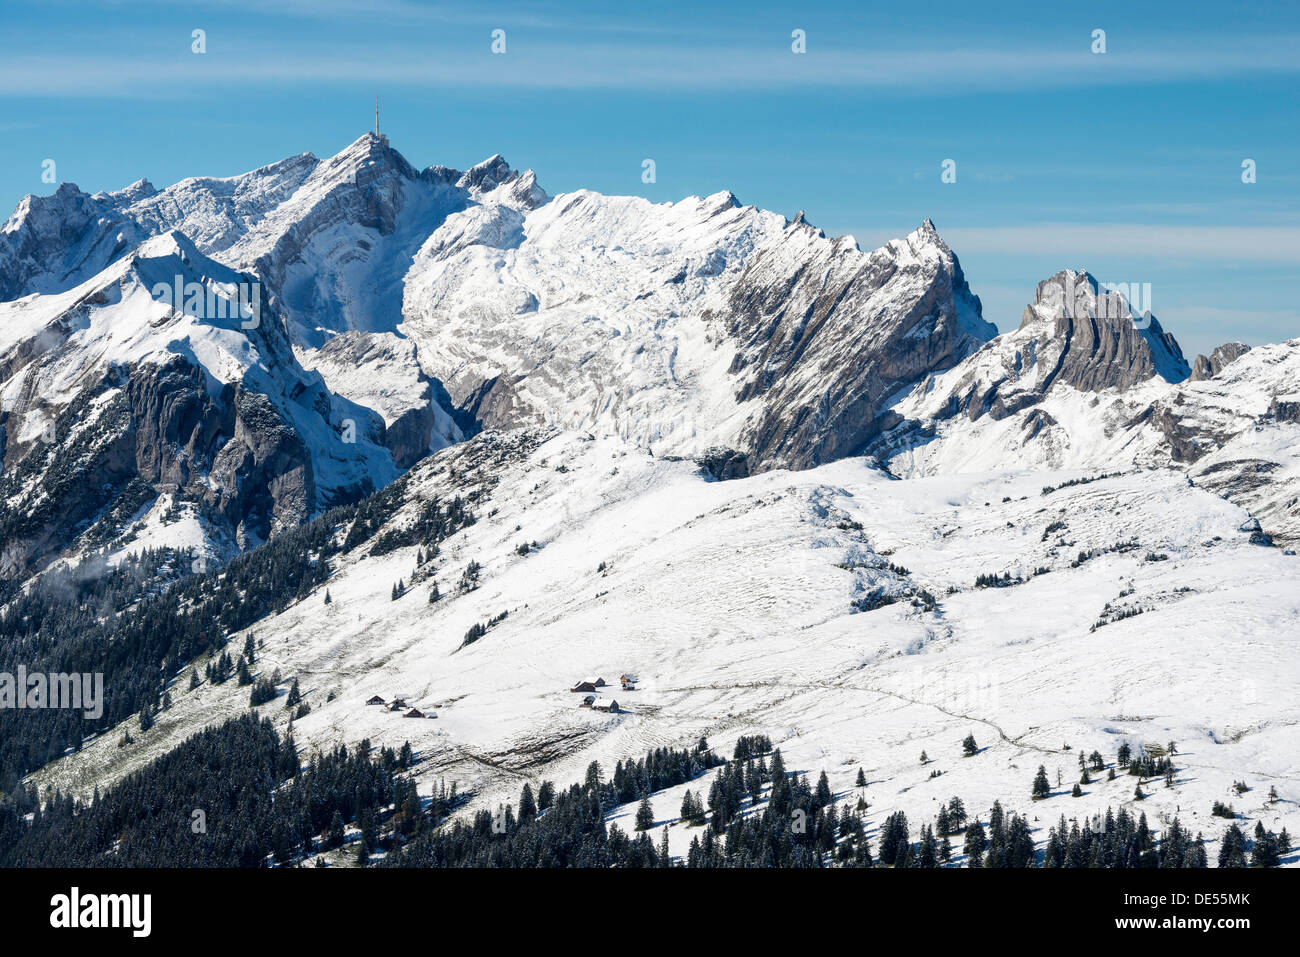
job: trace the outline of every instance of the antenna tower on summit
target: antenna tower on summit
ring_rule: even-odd
[[[375,103],[375,133],[377,137],[379,134],[379,96],[376,94]]]

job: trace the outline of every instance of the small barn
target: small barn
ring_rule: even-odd
[[[580,706],[586,708],[591,708],[596,700],[596,695],[589,694],[584,696]]]
[[[593,710],[615,713],[619,712],[620,709],[617,701],[611,698],[599,698],[594,700],[591,706]]]
[[[385,699],[378,695],[375,695],[366,701],[366,705],[377,705],[382,706],[386,704]]]
[[[589,680],[583,680],[576,684],[570,691],[577,693],[586,692],[591,692],[596,690],[596,686]]]
[[[412,708],[403,716],[407,718],[423,718],[427,716],[417,708]]]
[[[400,709],[408,707],[407,703],[401,698],[395,698],[393,702],[393,707]]]

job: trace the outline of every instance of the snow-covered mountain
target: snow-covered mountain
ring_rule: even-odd
[[[897,476],[910,476],[1003,469],[1093,469],[1101,471],[1179,467],[1194,480],[1250,508],[1270,534],[1290,544],[1300,539],[1300,421],[1295,410],[1300,409],[1300,340],[1250,350],[1238,342],[1219,347],[1211,358],[1198,355],[1193,373],[1173,338],[1153,316],[1134,317],[1122,295],[1101,292],[1090,274],[1066,270],[1041,283],[1018,328],[993,340],[957,367],[925,379],[891,407],[898,423],[871,446],[871,452]]]
[[[888,396],[928,372],[953,366],[993,334],[953,255],[928,222],[908,237],[866,254],[848,237],[831,241],[810,225],[742,205],[729,193],[663,205],[581,191],[523,213],[507,203],[485,203],[450,217],[420,250],[407,282],[403,329],[421,345],[423,361],[478,422],[497,428],[540,423],[613,433],[665,454],[694,454],[717,445],[735,449],[747,458],[749,468],[803,467],[857,452],[880,427],[879,417]]]
[[[0,522],[5,577],[22,574],[70,546],[109,544],[155,512],[169,511],[194,528],[184,543],[221,554],[260,543],[282,528],[293,527],[334,502],[354,499],[386,485],[399,473],[384,445],[384,420],[376,413],[328,391],[320,375],[303,369],[294,357],[281,319],[246,293],[257,291],[253,279],[205,257],[182,233],[170,232],[148,240],[89,279],[65,292],[30,296],[0,305],[0,440],[5,469]]]
[[[935,800],[960,792],[973,808],[1023,795],[1038,764],[1072,768],[1077,752],[1180,742],[1182,778],[1145,807],[1210,831],[1209,806],[1240,780],[1296,788],[1294,695],[1300,492],[1300,340],[1251,348],[1231,342],[1189,363],[1171,333],[1083,271],[1064,270],[1040,283],[1018,326],[999,336],[932,222],[873,251],[723,193],[662,204],[582,190],[553,196],[497,155],[467,170],[413,167],[382,137],[366,135],[329,160],[305,154],[241,175],[88,195],[71,186],[24,200],[0,231],[0,595],[11,596],[87,553],[166,545],[252,559],[206,573],[177,612],[222,643],[260,636],[259,673],[299,679],[311,708],[293,726],[304,747],[413,742],[425,791],[454,777],[485,807],[544,775],[562,781],[653,746],[766,732],[801,769],[824,769],[845,794],[858,767],[871,768],[873,811],[927,816]],[[200,680],[217,646],[195,660],[165,652],[133,691],[156,679],[174,702],[131,736],[103,733],[41,769],[33,780],[82,794],[120,778],[204,726],[247,709],[248,688]],[[592,672],[641,676],[621,715],[582,710],[567,689]],[[1097,781],[1069,811],[1089,814],[1131,800],[1132,784]],[[1294,829],[1300,791],[1268,804],[1259,793],[1241,811]],[[364,703],[374,693],[435,710],[438,721],[409,721]],[[277,536],[314,518],[301,567],[276,551]],[[268,592],[244,621],[229,606],[239,590]],[[971,760],[947,760],[968,731],[986,746]],[[679,854],[691,837],[682,826],[669,841]],[[655,797],[667,818],[681,794]]]
[[[383,137],[367,134],[330,160],[304,154],[234,178],[195,178],[158,191],[144,180],[118,193],[85,194],[65,184],[52,198],[24,200],[0,233],[7,297],[62,292],[125,254],[144,237],[177,230],[209,257],[259,278],[299,349],[318,349],[340,332],[399,333],[413,343],[421,371],[439,395],[444,385],[459,420],[471,429],[533,424],[612,431],[666,453],[692,455],[718,445],[736,449],[745,468],[804,467],[856,452],[878,432],[886,399],[924,374],[952,366],[994,335],[954,256],[928,221],[907,237],[866,254],[848,237],[832,240],[805,222],[740,204],[729,192],[667,205],[582,191],[549,198],[530,171],[516,173],[497,155],[464,172],[436,166],[417,172]]]

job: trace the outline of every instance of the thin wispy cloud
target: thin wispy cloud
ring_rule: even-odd
[[[0,95],[93,96],[165,95],[233,85],[390,83],[412,88],[459,88],[701,90],[795,90],[803,88],[835,88],[944,94],[982,90],[1139,85],[1300,72],[1300,37],[1241,38],[1209,47],[1154,49],[1094,56],[1086,48],[1046,50],[1039,47],[938,49],[827,50],[793,57],[780,37],[764,47],[665,43],[512,43],[505,55],[492,55],[487,33],[476,49],[461,43],[441,49],[435,41],[374,51],[331,45],[287,55],[273,47],[260,48],[244,40],[228,48],[219,33],[208,36],[209,54],[126,57],[108,54],[58,53],[7,56],[0,68]]]
[[[1217,261],[1300,264],[1300,227],[1269,226],[1179,225],[1147,225],[1127,223],[1078,223],[1062,222],[1014,226],[949,228],[942,230],[943,237],[956,248],[984,253],[1061,256],[1064,263],[1075,263],[1093,256],[1156,257],[1164,259],[1205,259]]]

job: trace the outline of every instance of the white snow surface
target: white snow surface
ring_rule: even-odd
[[[1111,763],[1119,743],[1178,746],[1176,786],[1151,781],[1141,807],[1158,828],[1173,817],[1216,838],[1226,823],[1209,815],[1216,799],[1275,830],[1300,824],[1300,712],[1294,694],[1300,637],[1300,559],[1248,542],[1244,511],[1169,470],[1141,471],[1041,493],[1078,473],[973,473],[893,481],[857,460],[721,483],[613,437],[485,433],[422,462],[412,471],[409,503],[393,521],[409,521],[422,499],[488,483],[478,522],[445,542],[431,568],[444,597],[430,605],[426,580],[393,602],[391,586],[415,572],[415,547],[369,558],[365,546],[342,560],[326,586],[258,626],[261,671],[299,679],[313,712],[293,725],[307,750],[360,741],[416,748],[421,790],[452,780],[476,792],[475,807],[516,800],[523,781],[578,781],[591,759],[606,767],[658,745],[691,743],[701,734],[727,753],[737,735],[765,732],[782,748],[790,770],[827,771],[836,792],[856,804],[855,773],[864,767],[873,826],[895,808],[922,822],[953,794],[982,816],[995,799],[1035,817],[1041,842],[1048,824],[1132,802],[1134,778],[1098,779],[1072,799],[1079,750],[1099,750]],[[171,688],[175,704],[125,752],[112,732],[39,772],[34,780],[84,794],[139,767],[202,727],[247,710],[247,690],[231,684],[188,691],[184,672]],[[625,714],[583,710],[569,687],[591,673],[613,682],[625,671],[640,676],[637,691],[613,692]],[[903,597],[922,588],[938,599],[933,613],[904,600],[856,613],[852,602],[874,591]],[[363,703],[374,693],[436,713],[436,720],[414,720]],[[1031,803],[1029,783],[1041,763],[1054,784],[1051,799]],[[504,612],[509,616],[473,645],[460,647],[467,628]],[[976,574],[1006,572],[1024,581],[1005,588],[975,589]],[[455,585],[471,559],[484,566],[479,588],[460,595]],[[655,799],[660,822],[676,818],[681,788]],[[1142,614],[1092,627],[1118,610],[1141,607]],[[982,750],[962,758],[959,743],[971,732]],[[680,854],[691,836],[677,824],[671,841]],[[282,725],[288,715],[278,703],[264,710]],[[541,547],[522,557],[514,546],[534,540]],[[1230,788],[1241,779],[1253,789],[1239,797]],[[1271,786],[1284,800],[1266,803]]]

